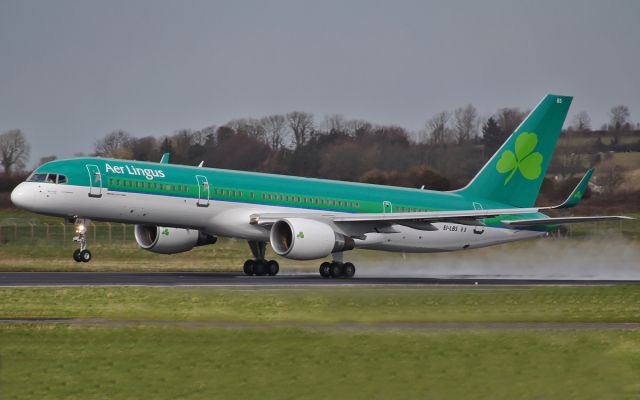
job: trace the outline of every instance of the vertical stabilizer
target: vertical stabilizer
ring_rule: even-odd
[[[466,197],[490,200],[519,207],[532,207],[537,199],[543,179],[546,173],[571,102],[573,97],[553,95],[549,94],[538,104],[466,187],[455,191]]]

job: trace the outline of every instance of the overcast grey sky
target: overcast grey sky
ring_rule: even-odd
[[[514,1],[352,1],[338,0],[306,1],[113,1],[58,1],[0,0],[0,132],[13,128],[22,128],[32,145],[31,164],[49,153],[62,157],[93,150],[95,141],[114,129],[124,129],[137,136],[169,134],[177,129],[221,125],[233,118],[254,117],[297,110],[313,112],[318,120],[330,112],[383,124],[397,124],[416,132],[432,114],[472,102],[484,116],[503,106],[533,107],[546,92],[575,95],[570,116],[583,109],[589,113],[595,127],[605,122],[611,105],[628,104],[634,121],[640,121],[640,0]]]

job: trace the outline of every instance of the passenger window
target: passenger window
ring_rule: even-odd
[[[60,184],[65,184],[67,183],[67,179],[66,176],[62,175],[58,175],[58,178],[57,183]]]

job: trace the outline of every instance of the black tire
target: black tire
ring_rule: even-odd
[[[81,260],[81,261],[86,263],[90,261],[91,261],[92,255],[90,251],[88,250],[84,250],[80,252],[79,256]]]
[[[267,263],[263,260],[255,260],[253,266],[253,272],[254,272],[256,276],[262,276],[266,274],[267,272]]]
[[[246,260],[243,266],[243,272],[248,276],[252,276],[254,273],[253,267],[254,261],[252,260]]]
[[[344,271],[343,264],[341,263],[336,262],[332,262],[330,268],[330,273],[331,277],[336,278],[343,276]]]
[[[356,270],[355,265],[349,262],[348,262],[344,264],[343,269],[343,274],[345,278],[352,278],[355,274]]]
[[[279,266],[278,262],[274,260],[270,260],[267,264],[267,269],[268,275],[273,276],[277,275],[279,271]]]
[[[80,251],[79,249],[75,249],[73,253],[73,257],[74,261],[79,262],[81,262],[82,261],[80,257]]]
[[[320,266],[319,268],[319,272],[322,278],[329,278],[330,276],[330,271],[331,263],[327,262],[323,262]]]

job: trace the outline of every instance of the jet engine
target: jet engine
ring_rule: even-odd
[[[273,249],[278,255],[297,260],[311,260],[325,257],[334,252],[350,250],[354,248],[355,244],[353,239],[342,234],[335,232],[334,229],[325,223],[314,220],[302,218],[290,218],[277,221],[272,227],[270,233],[270,242]]]
[[[198,246],[212,244],[216,242],[217,238],[197,230],[163,227],[151,225],[135,225],[134,233],[136,241],[141,248],[153,252],[163,254],[171,254],[189,251]]]

